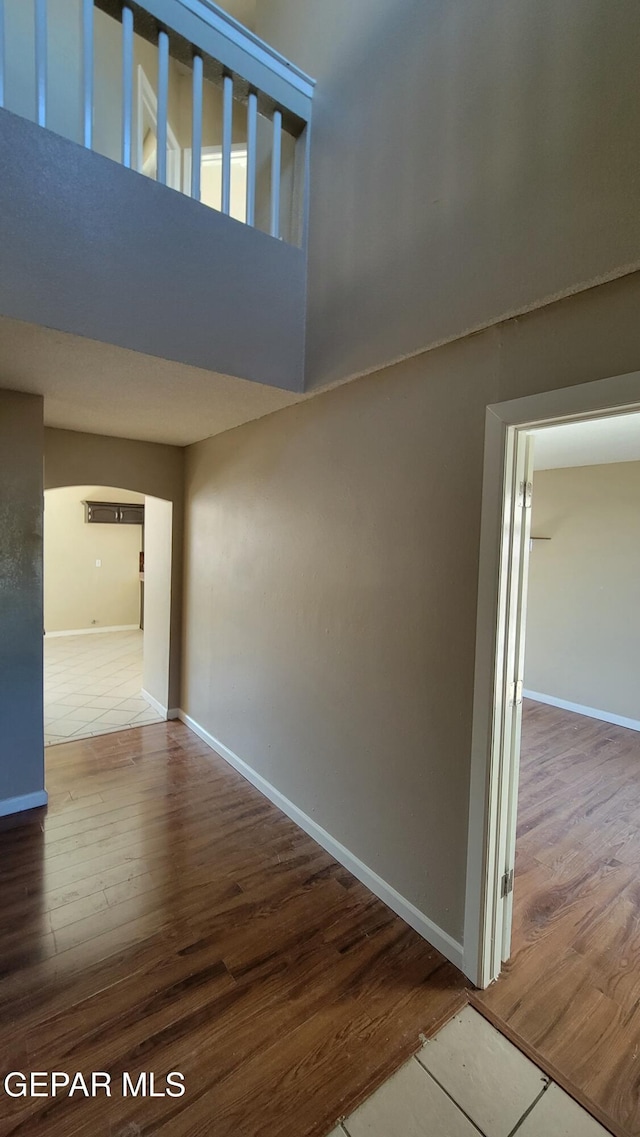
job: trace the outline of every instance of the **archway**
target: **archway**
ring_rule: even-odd
[[[45,708],[45,745],[51,745],[154,723],[169,718],[173,511],[172,502],[115,486],[74,485],[48,489],[45,493],[44,536]]]

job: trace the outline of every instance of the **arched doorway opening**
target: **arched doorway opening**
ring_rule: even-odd
[[[45,746],[49,746],[160,722],[169,717],[169,674],[170,662],[173,505],[170,501],[114,486],[74,485],[48,489],[45,493],[44,534],[44,688]]]

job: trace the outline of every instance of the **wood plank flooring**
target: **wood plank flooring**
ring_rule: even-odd
[[[472,1000],[530,1052],[540,1057],[547,1070],[577,1090],[582,1100],[594,1103],[599,1118],[612,1118],[614,1130],[640,1137],[640,733],[540,704],[526,703],[524,712],[517,852],[514,895],[513,956],[499,982]]]
[[[167,723],[52,747],[46,752],[50,809],[0,821],[0,1071],[107,1071],[112,1077],[113,1097],[0,1098],[0,1135],[144,1137],[321,1137],[418,1048],[420,1033],[430,1034],[467,1001],[464,978],[310,839],[181,724]],[[123,1097],[119,1089],[124,1070],[136,1081],[142,1070],[155,1073],[157,1092],[170,1070],[185,1074],[185,1097]]]

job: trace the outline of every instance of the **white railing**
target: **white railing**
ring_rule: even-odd
[[[144,5],[127,0],[66,0],[49,5],[49,0],[0,0],[0,106],[35,121],[228,215],[292,243],[302,243],[308,145],[313,81],[208,0],[144,0]]]

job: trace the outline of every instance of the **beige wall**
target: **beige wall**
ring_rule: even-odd
[[[173,506],[171,502],[148,496],[145,499],[145,568],[143,688],[166,710],[177,706],[177,702],[172,706],[169,701],[169,680],[171,649],[171,591],[172,569],[172,522]]]
[[[534,483],[532,533],[552,539],[535,542],[531,555],[527,623],[525,685],[528,690],[638,721],[640,718],[640,461],[536,472]]]
[[[144,502],[144,495],[112,487],[87,485],[50,490],[45,493],[44,528],[44,619],[46,632],[140,624],[139,553],[142,547],[142,526],[128,525],[86,524],[84,500]]]
[[[309,270],[308,385],[313,386],[369,370],[605,276],[640,260],[640,166],[637,160],[637,124],[640,113],[640,90],[637,79],[640,7],[635,0],[456,0],[257,0],[257,32],[318,80],[313,116]]]
[[[6,800],[43,792],[44,787],[44,757],[42,681],[42,490],[43,400],[39,397],[0,389],[0,789],[0,812]]]
[[[49,428],[44,431],[45,489],[82,484],[109,485],[118,484],[137,493],[171,501],[173,509],[169,667],[169,707],[178,706],[180,693],[180,645],[181,627],[184,451],[177,447]]]
[[[453,937],[462,937],[485,404],[640,369],[640,275],[553,305],[546,310],[432,352],[187,449],[183,709]]]

